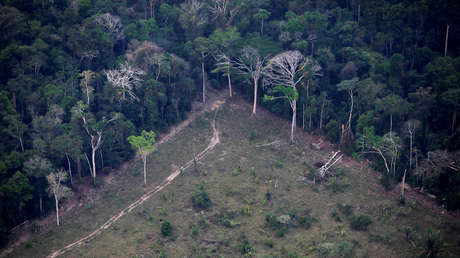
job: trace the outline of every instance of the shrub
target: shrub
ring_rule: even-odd
[[[165,220],[165,221],[161,223],[161,232],[164,237],[171,236],[172,234],[172,230],[173,230],[170,222]]]
[[[239,251],[240,251],[244,258],[245,257],[251,257],[254,253],[255,251],[253,247],[252,247],[247,239],[244,239],[238,246]]]
[[[202,191],[192,196],[191,199],[192,203],[194,208],[198,210],[202,210],[206,209],[210,207],[212,203],[208,193],[206,191]]]
[[[424,251],[424,256],[432,258],[437,257],[442,245],[442,239],[441,241],[440,231],[432,230],[434,229],[429,229],[428,232],[427,238],[425,242]]]
[[[354,215],[349,218],[350,221],[350,225],[353,230],[362,231],[367,231],[368,229],[368,228],[372,222],[372,221],[368,216],[362,215]]]
[[[353,209],[351,205],[347,204],[342,204],[340,202],[337,206],[339,210],[344,216],[348,216],[352,215],[353,211]]]
[[[265,239],[264,240],[264,245],[269,246],[267,247],[273,248],[274,244],[272,239],[271,238],[267,238]]]
[[[199,234],[199,229],[197,224],[192,224],[190,227],[191,233],[194,237],[195,236]]]
[[[307,229],[311,228],[312,224],[317,221],[317,219],[310,216],[297,216],[296,218],[299,225],[306,229]]]

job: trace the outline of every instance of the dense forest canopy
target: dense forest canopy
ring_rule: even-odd
[[[460,105],[460,2],[453,0],[434,1],[430,0],[308,0],[201,0],[130,0],[126,1],[90,0],[0,0],[0,131],[0,231],[3,241],[9,229],[25,220],[41,216],[54,208],[54,197],[49,194],[50,184],[47,176],[64,168],[69,172],[70,180],[64,183],[78,191],[78,184],[88,183],[91,176],[98,185],[97,171],[109,172],[135,155],[127,137],[146,131],[164,132],[171,126],[186,118],[194,99],[206,102],[206,87],[225,89],[232,95],[232,86],[254,103],[254,114],[257,101],[273,112],[293,121],[296,128],[325,135],[355,158],[372,160],[377,170],[382,171],[384,184],[389,186],[406,175],[406,181],[436,195],[441,203],[450,209],[460,209],[460,129],[458,120]],[[268,81],[280,71],[266,68],[274,63],[273,57],[292,52],[310,62],[297,67],[302,70],[291,77],[293,84]]]

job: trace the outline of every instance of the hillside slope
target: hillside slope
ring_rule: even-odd
[[[459,245],[460,220],[436,207],[423,205],[416,199],[408,199],[405,205],[398,205],[396,194],[384,190],[378,182],[379,174],[349,158],[338,163],[331,178],[324,185],[314,184],[309,180],[316,162],[325,162],[333,150],[333,146],[325,145],[323,150],[313,150],[311,146],[312,136],[298,130],[296,145],[288,144],[289,123],[278,118],[261,109],[256,116],[251,116],[251,105],[240,99],[233,98],[220,107],[216,115],[215,111],[203,114],[169,141],[159,146],[157,151],[148,158],[150,187],[142,188],[141,161],[135,161],[103,187],[101,198],[76,210],[63,219],[63,226],[37,236],[11,254],[10,257],[44,257],[56,250],[92,232],[113,215],[147,191],[160,183],[173,171],[182,166],[208,145],[213,133],[211,125],[215,115],[216,126],[220,134],[220,143],[197,163],[197,167],[191,166],[160,192],[120,219],[94,239],[65,253],[63,257],[155,257],[165,255],[169,257],[237,257],[241,256],[270,257],[407,257],[418,256],[423,253],[428,228],[441,230],[441,237],[446,244],[442,246],[441,253],[446,257],[459,255]],[[356,231],[350,227],[353,220],[364,230],[366,222],[364,218],[370,218],[371,223],[366,230]],[[170,231],[164,226],[167,220],[172,227],[172,235],[166,236]],[[212,204],[206,209],[207,195]]]

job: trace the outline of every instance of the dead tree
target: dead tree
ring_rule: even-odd
[[[234,68],[242,74],[246,74],[250,76],[253,80],[254,94],[253,108],[252,115],[256,115],[257,103],[257,98],[258,82],[265,68],[264,65],[265,62],[268,58],[268,56],[261,57],[258,51],[254,48],[249,46],[244,48],[242,52],[241,56],[232,61],[232,67]]]
[[[325,164],[318,169],[318,172],[321,180],[324,180],[326,176],[328,173],[329,169],[339,161],[342,159],[343,155],[344,154],[341,154],[340,150],[333,153],[333,154]]]
[[[140,76],[145,74],[144,71],[126,63],[121,65],[120,69],[116,70],[109,70],[105,71],[106,76],[108,81],[119,91],[120,95],[120,100],[122,101],[126,100],[126,95],[134,100],[139,101],[139,99],[134,92],[134,87],[140,84],[142,80]]]

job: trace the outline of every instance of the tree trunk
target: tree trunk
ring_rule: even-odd
[[[323,119],[323,115],[325,103],[325,100],[323,100],[321,107],[320,116],[319,129],[322,130]]]
[[[402,178],[402,185],[401,192],[401,196],[404,197],[405,184],[406,172],[408,170],[405,170]]]
[[[264,25],[264,21],[262,18],[261,23],[261,32],[260,30],[261,36],[263,36],[263,29]]]
[[[82,159],[78,158],[76,159],[77,167],[77,171],[80,181],[82,177],[81,172],[82,171],[81,160]]]
[[[144,185],[146,185],[146,162],[147,156],[145,155],[144,154],[142,158],[143,160],[144,176]]]
[[[449,30],[450,26],[451,25],[447,24],[446,29],[446,34],[445,43],[444,56],[448,55],[447,54],[448,42]]]
[[[457,109],[455,109],[453,113],[452,120],[451,131],[451,135],[453,136],[455,132],[455,128],[457,113]]]
[[[307,105],[305,103],[302,107],[302,129],[305,130],[305,110]]]
[[[93,179],[93,182],[95,182],[96,174],[96,162],[95,158],[96,150],[95,148],[92,148],[92,171],[91,171]]]
[[[254,97],[253,108],[252,115],[255,115],[256,114],[257,102],[257,96],[258,84],[258,80],[255,78],[253,79],[254,83]]]
[[[206,93],[205,80],[204,61],[203,59],[201,64],[202,68],[202,99],[204,105],[206,101]]]
[[[232,97],[232,87],[230,73],[230,66],[228,66],[227,69],[227,76],[229,88],[229,96]]]
[[[410,170],[412,167],[412,160],[413,144],[413,136],[411,132],[410,135],[410,149],[409,160]]]
[[[67,153],[65,153],[67,160],[69,172],[70,180],[72,186],[73,183],[72,173],[70,161],[69,157]]]
[[[56,213],[56,218],[57,226],[60,226],[59,215],[59,211],[58,200],[56,196],[55,197]]]
[[[392,113],[390,113],[390,128],[389,133],[391,138],[392,132]]]
[[[24,153],[24,148],[23,141],[22,137],[18,137],[20,144],[22,153],[23,151]]]
[[[43,198],[41,193],[39,193],[39,202],[40,216],[43,214]]]
[[[291,134],[290,139],[292,145],[294,142],[294,135],[296,124],[296,100],[294,100],[291,102],[292,112],[293,110],[291,125]]]

